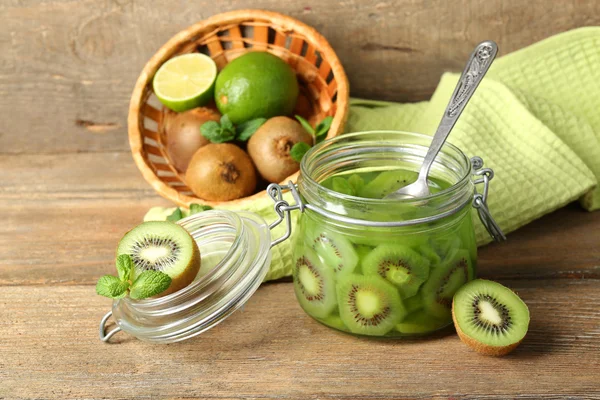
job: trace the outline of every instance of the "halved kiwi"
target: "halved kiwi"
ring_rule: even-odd
[[[171,277],[172,281],[170,287],[158,296],[163,296],[179,290],[190,284],[195,278],[200,268],[201,263],[200,252],[196,243],[190,234],[182,226],[166,221],[148,221],[137,226],[125,234],[118,244],[117,255],[126,254],[130,255],[134,266],[134,280],[144,271],[151,270],[162,271]]]
[[[337,303],[335,288],[335,274],[333,270],[324,265],[314,251],[305,247],[301,252],[301,255],[295,259],[293,267],[293,277],[295,293],[303,309],[310,315],[317,318],[323,318],[331,314]]]
[[[431,270],[431,274],[428,280],[422,287],[422,295],[425,309],[432,315],[441,319],[450,319],[452,298],[458,289],[473,277],[473,270],[471,260],[467,251],[461,249],[455,251],[437,268]]]
[[[419,311],[408,315],[401,322],[396,325],[395,329],[400,332],[406,334],[412,334],[410,335],[429,333],[435,331],[449,325],[449,321],[440,320],[428,314]]]
[[[341,319],[351,332],[358,334],[380,336],[390,331],[407,314],[396,288],[390,283],[377,275],[365,276],[350,274],[340,278],[337,284],[337,295]]]
[[[402,298],[407,298],[415,295],[423,283],[429,275],[429,260],[424,258],[414,251],[407,247],[399,245],[390,245],[384,244],[377,247],[365,257],[363,264],[363,273],[366,275],[379,275],[395,285],[398,289]]]
[[[336,275],[342,275],[353,272],[358,263],[358,256],[352,244],[344,237],[329,231],[325,231],[315,226],[307,229],[307,239],[310,245],[332,270],[336,271]]]
[[[504,355],[514,350],[521,342],[527,333],[530,317],[527,305],[510,289],[498,283],[486,280],[474,280],[465,285],[455,293],[452,308],[452,313],[455,326],[461,340],[476,351],[482,354],[497,356]]]

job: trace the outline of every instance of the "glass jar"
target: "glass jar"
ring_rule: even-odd
[[[142,340],[161,343],[180,341],[197,335],[216,325],[244,304],[262,282],[270,264],[270,248],[288,239],[292,233],[292,221],[297,213],[298,221],[293,233],[293,284],[298,301],[306,313],[331,328],[358,335],[394,337],[423,335],[443,328],[451,323],[450,307],[453,294],[461,285],[475,277],[477,252],[470,205],[478,209],[480,218],[492,236],[498,240],[505,238],[487,211],[486,202],[492,171],[483,167],[483,161],[476,157],[470,160],[455,146],[446,143],[431,168],[430,177],[434,180],[446,182],[448,187],[424,198],[404,200],[389,200],[358,197],[332,190],[325,183],[329,178],[398,170],[418,171],[432,137],[412,133],[383,131],[348,134],[317,144],[302,159],[298,184],[270,185],[267,190],[273,201],[278,219],[269,225],[259,216],[251,213],[214,210],[193,215],[178,222],[191,233],[199,246],[202,258],[202,268],[195,281],[186,288],[161,298],[137,301],[127,298],[114,301],[112,309],[100,322],[100,338],[106,342],[121,329]],[[285,234],[272,241],[270,230],[283,223]],[[106,334],[105,327],[112,314],[118,327]],[[476,191],[477,183],[483,184],[482,194]]]
[[[428,148],[430,137],[416,134],[396,132],[367,132],[341,136],[316,147],[307,154],[302,163],[298,187],[303,203],[309,205],[300,219],[293,241],[293,275],[295,292],[300,304],[306,313],[325,325],[346,332],[363,335],[395,337],[427,334],[451,324],[451,303],[455,290],[475,277],[477,253],[471,209],[475,188],[470,160],[455,146],[446,144],[431,169],[430,177],[447,183],[449,187],[424,198],[402,200],[356,197],[329,189],[323,183],[332,177],[362,176],[368,173],[390,171],[418,171]]]

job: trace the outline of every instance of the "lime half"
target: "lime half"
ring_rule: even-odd
[[[191,53],[172,58],[163,64],[156,73],[153,79],[153,89],[155,94],[162,103],[170,109],[177,112],[181,112],[207,104],[213,97],[215,80],[217,75],[217,68],[215,62],[209,57],[203,54],[197,53]]]

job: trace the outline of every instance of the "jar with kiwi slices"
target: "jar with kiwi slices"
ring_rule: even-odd
[[[293,248],[293,278],[296,297],[306,313],[326,326],[357,335],[395,337],[425,335],[444,328],[452,323],[451,306],[454,293],[476,275],[477,251],[472,214],[473,207],[477,208],[484,225],[495,239],[502,240],[504,236],[489,214],[486,204],[489,180],[494,176],[492,170],[483,167],[483,162],[478,156],[471,160],[455,146],[446,143],[433,165],[429,181],[431,195],[427,197],[403,200],[386,200],[386,195],[416,180],[418,171],[431,140],[429,136],[400,132],[365,132],[340,136],[315,146],[303,158],[297,187],[303,211],[295,230]],[[483,193],[478,193],[475,186],[483,182]]]
[[[477,209],[480,219],[494,239],[502,240],[504,236],[490,215],[486,205],[488,185],[494,173],[477,157],[470,159],[456,147],[447,142],[437,157],[430,174],[431,196],[407,200],[384,200],[387,194],[413,181],[431,140],[429,136],[403,132],[376,131],[343,135],[317,144],[301,160],[299,182],[286,185],[270,184],[266,191],[274,202],[275,221],[268,224],[261,216],[247,212],[212,210],[193,215],[176,222],[188,231],[198,245],[201,261],[200,271],[192,283],[180,290],[162,297],[138,301],[127,298],[116,300],[111,311],[101,320],[100,337],[105,342],[121,329],[143,340],[160,343],[169,343],[193,337],[213,327],[243,305],[260,285],[269,267],[272,247],[292,237],[293,287],[300,305],[307,314],[329,327],[352,334],[381,337],[403,337],[429,334],[452,324],[451,304],[454,293],[465,283],[475,278],[477,255],[472,210]],[[105,329],[112,314],[118,327],[107,334]],[[281,233],[271,236],[271,230],[282,225]]]

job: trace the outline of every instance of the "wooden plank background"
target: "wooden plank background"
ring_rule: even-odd
[[[283,12],[314,26],[328,38],[348,71],[352,96],[403,101],[425,100],[434,89],[443,70],[459,70],[474,43],[489,38],[496,40],[504,54],[570,28],[600,24],[600,2],[595,0],[455,0],[313,0],[197,1],[139,0],[4,0],[0,1],[0,361],[0,399],[147,399],[158,398],[269,399],[522,398],[600,398],[600,213],[586,213],[575,203],[511,234],[507,244],[486,246],[480,250],[480,276],[497,280],[516,289],[530,306],[532,317],[530,333],[516,353],[501,359],[484,358],[470,351],[451,333],[426,340],[396,342],[358,339],[332,331],[316,323],[301,311],[288,281],[261,286],[244,309],[198,339],[167,346],[148,345],[119,333],[115,345],[105,345],[97,338],[97,324],[111,302],[94,294],[94,283],[101,274],[113,272],[114,247],[122,234],[139,220],[151,205],[169,205],[144,182],[130,157],[126,136],[126,115],[130,93],[139,72],[148,58],[177,31],[216,12],[253,7]]]
[[[348,72],[352,96],[401,101],[426,100],[434,89],[442,72],[446,70],[460,70],[476,42],[489,38],[497,41],[502,54],[518,49],[554,34],[580,26],[600,24],[600,2],[596,0],[388,0],[230,0],[226,1],[112,0],[3,0],[0,4],[0,70],[0,150],[4,153],[40,153],[106,151],[127,151],[128,145],[124,134],[129,97],[140,70],[153,53],[173,35],[189,25],[216,13],[235,9],[260,8],[287,13],[315,27],[329,40]]]

